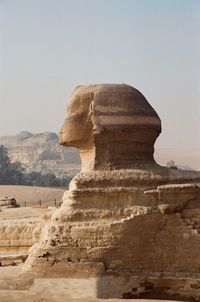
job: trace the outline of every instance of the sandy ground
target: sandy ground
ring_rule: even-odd
[[[40,298],[35,295],[36,296],[31,296],[23,291],[18,290],[20,291],[15,291],[15,293],[10,291],[4,291],[0,292],[0,294],[1,302],[23,302],[27,301],[32,302],[58,302],[124,302],[124,300],[118,299],[89,299],[91,300],[85,299],[65,299],[64,297],[56,298],[57,299],[51,298]],[[132,299],[127,301],[134,302],[160,302],[158,301],[167,302],[172,302],[174,301],[160,300],[147,300],[139,299],[141,300]]]
[[[54,206],[55,204],[55,199],[57,204],[61,202],[63,194],[66,190],[67,189],[55,188],[37,187],[29,186],[25,186],[5,185],[0,185],[0,197],[14,197],[20,205],[21,206],[25,206],[25,205],[29,207],[34,206],[40,206],[40,200],[42,206]]]
[[[11,283],[10,280],[10,276],[17,276],[20,270],[20,266],[15,267],[4,267],[0,268],[0,301],[3,302],[28,302],[26,301],[33,302],[39,301],[54,302],[121,302],[126,300],[118,299],[105,299],[83,298],[84,297],[78,298],[70,298],[68,294],[66,296],[66,292],[62,290],[63,284],[58,288],[51,285],[50,287],[48,286],[40,285],[40,279],[36,280],[36,283],[34,283],[33,288],[24,290],[21,289],[17,290],[12,288],[13,278]],[[165,302],[169,302],[171,301],[163,300],[130,299],[127,301],[134,302],[156,302],[160,301]],[[70,283],[74,290],[78,281],[79,280],[74,280],[74,283]],[[6,284],[7,289],[3,289]],[[90,291],[90,288],[87,289]]]
[[[33,221],[37,221],[41,220],[41,217],[43,213],[46,213],[50,211],[50,209],[48,209],[45,207],[31,208],[33,207],[21,207],[17,208],[3,209],[4,210],[0,211],[0,223],[5,223],[5,221],[11,222],[12,221],[25,221],[29,222],[33,220]]]

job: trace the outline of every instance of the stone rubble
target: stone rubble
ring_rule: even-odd
[[[18,205],[17,202],[15,198],[4,197],[0,197],[0,209],[8,208],[12,208],[19,207],[19,203]]]

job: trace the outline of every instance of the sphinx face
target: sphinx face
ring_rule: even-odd
[[[63,125],[60,130],[59,135],[59,140],[60,144],[65,146],[81,148],[90,143],[92,139],[92,127],[91,114],[90,110],[93,97],[92,93],[87,94],[83,94],[79,92],[80,88],[76,88],[69,100],[67,108],[68,115],[65,120]]]

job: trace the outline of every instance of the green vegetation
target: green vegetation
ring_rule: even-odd
[[[61,178],[56,177],[53,173],[42,174],[39,172],[31,172],[24,175],[25,177],[25,184],[28,185],[36,186],[49,187],[64,187],[68,186],[69,182],[71,181],[71,177],[67,177]]]
[[[23,171],[23,169],[20,163],[19,162],[11,163],[8,151],[3,145],[0,145],[0,184],[21,184],[23,181],[24,176]]]
[[[69,183],[71,179],[71,177],[58,178],[52,173],[43,174],[39,172],[35,172],[25,173],[25,172],[20,162],[16,162],[12,163],[10,159],[8,151],[5,146],[1,145],[0,146],[0,185],[28,185],[32,186],[55,187],[66,187]]]

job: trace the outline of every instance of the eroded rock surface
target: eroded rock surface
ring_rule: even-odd
[[[0,251],[1,263],[3,263],[3,258],[6,257],[4,262],[6,262],[10,256],[14,254],[19,255],[24,253],[26,254],[29,248],[35,243],[39,241],[42,237],[42,232],[44,227],[45,221],[42,217],[43,216],[47,217],[51,211],[44,208],[28,208],[23,207],[21,208],[15,208],[3,209],[0,213]]]
[[[161,122],[157,114],[139,91],[134,88],[124,84],[120,85],[106,84],[108,85],[102,85],[80,86],[75,89],[68,103],[68,109],[69,117],[66,119],[60,132],[60,143],[65,146],[73,146],[79,149],[82,162],[82,170],[86,170],[90,169],[95,170],[130,169],[147,164],[153,163],[154,143],[161,131]]]
[[[70,148],[66,149],[59,145],[58,141],[58,137],[56,133],[47,132],[34,134],[27,131],[24,131],[14,136],[6,136],[0,137],[0,144],[2,144],[8,149],[10,157],[12,162],[19,161],[24,167],[26,172],[34,172],[36,171],[44,173],[53,173],[59,177],[68,176],[73,176],[79,171],[80,165],[80,160],[75,149]]]
[[[32,279],[33,289],[39,279],[44,284],[52,278],[54,286],[63,280],[66,291],[71,278],[82,280],[94,278],[94,282],[91,290],[92,297],[105,298],[159,298],[192,301],[200,299],[200,256],[199,252],[200,244],[200,172],[184,171],[158,166],[154,159],[154,144],[161,131],[161,121],[157,114],[140,92],[134,88],[124,84],[80,86],[74,90],[68,104],[68,114],[60,133],[60,143],[65,146],[75,147],[79,149],[82,162],[82,170],[72,181],[68,192],[64,194],[62,206],[47,219],[43,232],[42,238],[30,251],[21,275],[21,280]],[[71,295],[76,295],[74,290]]]

